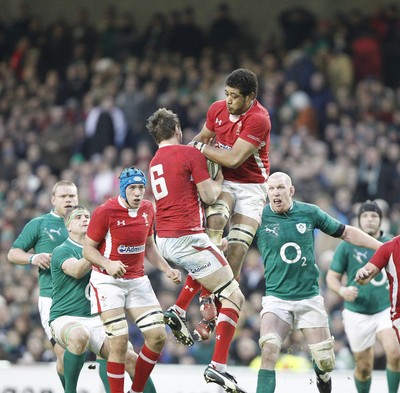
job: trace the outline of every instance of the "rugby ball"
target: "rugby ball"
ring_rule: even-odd
[[[211,178],[212,178],[214,181],[217,176],[220,166],[219,164],[207,158],[206,160],[207,164],[207,168]]]

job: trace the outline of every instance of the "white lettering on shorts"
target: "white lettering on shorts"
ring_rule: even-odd
[[[191,274],[192,273],[195,273],[203,270],[206,269],[206,268],[211,266],[211,262],[207,262],[207,263],[201,266],[194,269],[190,269]]]

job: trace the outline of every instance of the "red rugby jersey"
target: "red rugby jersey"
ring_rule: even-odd
[[[210,178],[207,168],[205,157],[194,147],[183,145],[167,145],[160,147],[151,161],[149,168],[149,176],[153,192],[156,202],[156,229],[158,237],[168,237],[175,238],[191,234],[202,233],[205,231],[205,220],[203,204],[197,191],[196,184],[201,182]]]
[[[270,137],[271,123],[268,111],[256,100],[247,112],[239,116],[230,115],[227,109],[225,100],[220,100],[213,103],[210,107],[207,113],[206,128],[211,131],[216,133],[216,147],[227,149],[231,149],[239,137],[255,145],[258,149],[256,153],[251,156],[236,169],[223,167],[223,173],[225,180],[242,183],[264,183],[268,177],[270,169],[269,156]]]
[[[124,278],[137,278],[144,276],[144,268],[145,246],[148,236],[153,235],[154,219],[154,210],[153,203],[144,199],[138,209],[129,209],[124,206],[119,196],[110,199],[95,209],[91,217],[87,233],[87,236],[99,243],[99,250],[101,254],[113,261],[121,261],[128,266]],[[94,266],[93,269],[106,274],[107,272]]]

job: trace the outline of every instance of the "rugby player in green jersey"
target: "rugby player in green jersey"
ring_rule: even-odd
[[[63,349],[56,343],[52,337],[48,322],[51,303],[52,280],[50,268],[50,259],[54,248],[63,243],[69,235],[65,227],[63,217],[65,216],[67,208],[77,205],[78,201],[78,191],[76,185],[69,181],[61,180],[55,184],[52,190],[51,201],[54,208],[48,213],[33,219],[27,223],[18,237],[12,245],[7,256],[9,261],[15,264],[22,265],[27,265],[31,264],[39,269],[39,290],[38,309],[40,314],[41,322],[48,338],[52,343],[57,359],[57,371],[63,385],[64,385],[63,366]]]
[[[336,249],[326,279],[329,288],[343,297],[344,301],[343,319],[345,331],[355,360],[355,370],[354,374],[357,393],[366,393],[370,392],[372,373],[374,362],[374,346],[377,338],[381,344],[385,352],[387,360],[386,369],[387,380],[389,393],[397,393],[400,380],[400,351],[395,332],[392,328],[390,309],[389,285],[385,271],[380,272],[371,282],[364,286],[360,286],[355,280],[357,270],[365,265],[373,255],[373,251],[369,249],[355,246],[345,242],[341,242]],[[358,216],[360,229],[382,242],[388,241],[391,237],[384,234],[381,230],[382,211],[376,202],[368,201],[360,205]],[[345,274],[347,278],[346,286],[342,282],[342,278]]]
[[[261,349],[261,367],[258,373],[257,393],[274,393],[276,384],[275,367],[279,357],[282,344],[291,331],[300,330],[308,343],[317,377],[317,386],[320,393],[330,393],[332,389],[330,372],[335,368],[335,357],[333,347],[334,341],[328,325],[328,316],[324,308],[324,302],[318,287],[319,270],[314,255],[314,230],[318,229],[330,236],[340,238],[355,245],[376,250],[382,243],[357,228],[342,224],[315,205],[292,200],[295,190],[289,176],[281,172],[276,172],[267,179],[267,193],[269,202],[263,210],[261,225],[257,232],[257,245],[263,260],[265,271],[266,293],[262,301],[260,336],[259,342]]]
[[[109,352],[109,342],[100,317],[91,315],[90,293],[90,278],[92,266],[87,260],[82,257],[83,243],[90,219],[90,212],[82,206],[76,206],[68,209],[65,219],[65,226],[69,233],[69,237],[59,246],[54,249],[51,258],[51,273],[53,278],[52,293],[52,302],[49,321],[54,340],[65,349],[63,360],[64,360],[65,393],[76,393],[79,375],[85,361],[86,353],[89,349],[98,356],[107,359]],[[127,372],[133,380],[137,355],[133,350],[133,345],[129,345],[126,355],[125,366]],[[149,378],[144,392],[151,393],[155,392],[154,386]],[[104,387],[109,391],[109,386]]]

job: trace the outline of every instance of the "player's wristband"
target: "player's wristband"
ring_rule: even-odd
[[[35,258],[37,254],[32,254],[29,258],[29,264],[33,264],[34,258]]]
[[[346,289],[347,288],[343,286],[339,288],[338,293],[341,297],[344,297],[344,293]]]
[[[199,141],[195,141],[193,145],[196,149],[198,149],[202,154],[206,145],[204,144],[206,143],[203,143]]]

